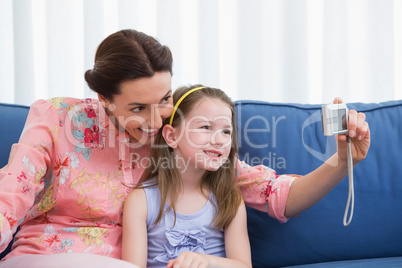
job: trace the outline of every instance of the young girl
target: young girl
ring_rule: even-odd
[[[173,98],[175,105],[172,116],[167,121],[157,139],[147,168],[137,187],[130,193],[125,201],[123,219],[123,239],[122,258],[141,267],[251,267],[251,256],[247,230],[245,206],[240,192],[236,187],[236,172],[235,168],[237,148],[237,138],[234,119],[234,104],[224,92],[218,89],[198,86],[190,88],[185,87],[175,91]]]

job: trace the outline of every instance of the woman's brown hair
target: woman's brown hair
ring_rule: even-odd
[[[231,121],[233,129],[231,137],[232,141],[230,153],[226,162],[216,171],[206,171],[202,177],[201,186],[201,191],[209,200],[209,196],[202,189],[207,189],[215,195],[216,203],[212,202],[216,210],[213,226],[220,228],[226,228],[235,216],[242,199],[241,193],[237,187],[236,181],[237,141],[237,135],[235,123],[235,115],[234,104],[230,98],[221,90],[215,88],[205,87],[201,89],[193,92],[182,100],[173,119],[172,126],[177,128],[181,125],[184,118],[193,108],[198,101],[205,98],[218,99],[224,102],[231,109],[232,117]],[[165,212],[164,208],[169,192],[171,193],[170,198],[171,202],[170,206],[173,210],[175,215],[175,206],[182,183],[180,174],[174,164],[175,162],[173,150],[166,143],[160,131],[156,140],[156,147],[152,150],[151,159],[157,160],[164,159],[168,159],[169,167],[158,165],[158,161],[151,161],[144,173],[137,187],[142,188],[144,182],[156,177],[161,197],[159,214],[155,222],[156,225],[161,220]],[[192,89],[202,85],[195,85],[191,87],[183,87],[176,90],[173,95],[173,99],[174,105],[187,92]],[[169,121],[170,117],[165,122],[166,125]]]
[[[144,33],[130,29],[122,30],[110,35],[104,39],[97,49],[95,57],[94,68],[86,71],[85,75],[85,79],[91,89],[100,94],[109,100],[113,100],[113,95],[120,94],[120,84],[127,80],[151,77],[157,72],[170,72],[172,75],[172,66],[173,60],[171,50],[166,46],[162,45],[154,38]]]

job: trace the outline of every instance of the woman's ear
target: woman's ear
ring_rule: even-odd
[[[98,93],[97,96],[98,94],[98,99],[105,108],[107,108],[110,104],[110,102],[106,99],[108,98],[106,98],[102,95]]]
[[[103,107],[108,108],[109,108],[109,107],[111,103],[106,97],[101,94],[98,93],[98,99],[101,104],[102,102]]]
[[[162,135],[164,138],[166,142],[171,148],[175,149],[177,146],[176,131],[176,129],[171,126],[172,125],[167,124],[163,127],[162,131]]]
[[[100,102],[105,108],[106,109],[113,112],[114,111],[116,107],[115,106],[112,102],[102,95],[98,93],[98,99]]]

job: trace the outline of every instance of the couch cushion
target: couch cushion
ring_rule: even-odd
[[[398,268],[402,267],[402,257],[391,257],[389,258],[380,258],[370,259],[356,260],[344,261],[340,261],[321,263],[301,265],[291,266],[289,267],[296,268],[363,268],[361,267],[368,268],[385,268],[385,267],[389,268],[393,267]]]
[[[351,224],[345,228],[342,223],[348,192],[348,182],[346,178],[317,204],[295,219],[291,219],[285,224],[281,224],[264,213],[248,208],[248,221],[253,261],[253,267],[273,267],[322,262],[382,257],[402,256],[402,209],[402,101],[391,101],[377,104],[351,103],[349,107],[365,112],[371,129],[372,144],[366,159],[354,168],[355,200],[354,215]],[[236,101],[239,139],[239,158],[253,164],[266,164],[277,170],[277,174],[306,174],[321,165],[325,159],[335,152],[335,137],[324,137],[322,131],[319,105],[304,105],[269,103],[257,101]]]

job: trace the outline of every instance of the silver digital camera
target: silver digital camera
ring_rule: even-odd
[[[324,136],[330,136],[338,134],[346,134],[348,131],[348,109],[346,104],[341,103],[339,104],[328,104],[322,106],[322,127]]]

